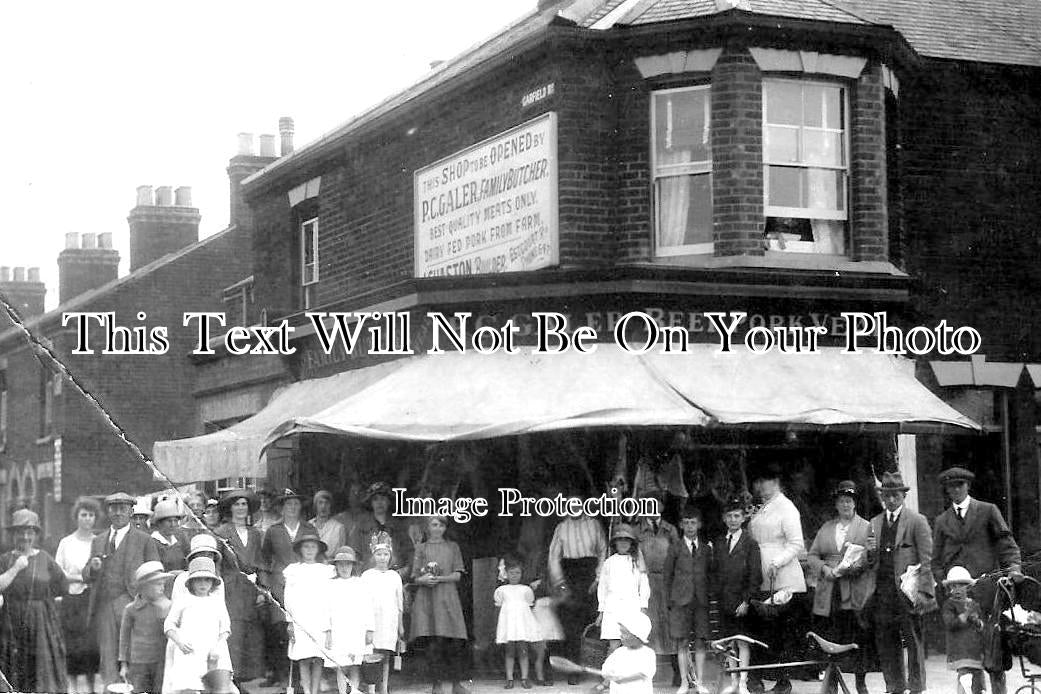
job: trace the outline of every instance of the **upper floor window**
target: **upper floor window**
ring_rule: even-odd
[[[7,438],[8,420],[8,390],[6,376],[6,368],[0,371],[0,451],[5,448]]]
[[[654,195],[656,241],[655,246],[658,256],[713,252],[712,175],[712,157],[710,139],[710,86],[701,86],[655,91],[651,99],[652,145],[652,164]]]
[[[55,397],[60,391],[60,377],[44,366],[40,372],[39,410],[40,414],[39,423],[39,434],[40,438],[52,435],[54,431],[54,419]]]
[[[313,307],[316,299],[317,285],[319,277],[318,254],[318,242],[319,226],[318,217],[304,220],[300,226],[300,270],[302,301],[302,308],[308,309]]]
[[[764,187],[767,243],[772,250],[834,254],[845,254],[847,246],[848,196],[849,163],[848,159],[847,90],[839,84],[798,80],[768,79],[763,82],[764,136]]]

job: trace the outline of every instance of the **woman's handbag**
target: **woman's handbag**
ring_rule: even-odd
[[[601,667],[607,656],[608,643],[600,638],[600,628],[596,623],[592,623],[584,628],[582,634],[580,654],[582,666],[598,669]]]
[[[756,614],[765,619],[774,619],[783,614],[787,611],[788,605],[792,598],[791,591],[784,589],[774,592],[774,579],[771,575],[769,593],[761,595],[760,598],[750,600],[750,604],[753,610]]]

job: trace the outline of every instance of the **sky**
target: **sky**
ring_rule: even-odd
[[[57,307],[57,258],[68,232],[112,233],[121,258],[120,275],[126,274],[129,259],[127,215],[134,205],[138,185],[192,186],[193,203],[201,212],[200,237],[212,235],[228,225],[227,160],[236,153],[238,132],[277,134],[280,116],[293,117],[297,149],[424,76],[432,61],[449,59],[535,9],[537,0],[467,0],[368,2],[361,0],[248,0],[154,2],[99,0],[95,2],[34,0],[4,6],[5,37],[0,43],[1,131],[6,144],[0,178],[5,200],[4,226],[0,231],[0,266],[38,266],[47,288],[47,310]]]

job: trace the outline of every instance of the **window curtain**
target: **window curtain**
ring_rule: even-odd
[[[679,246],[684,244],[691,201],[691,191],[688,174],[658,178],[659,194],[658,204],[659,212],[659,242],[662,247]],[[667,165],[687,163],[691,162],[691,152],[682,150],[666,151],[661,158],[660,164]]]

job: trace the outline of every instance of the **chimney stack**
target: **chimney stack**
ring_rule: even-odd
[[[40,279],[40,271],[38,267],[6,267],[0,267],[0,293],[11,305],[22,320],[44,313],[44,301],[46,290],[44,283]],[[0,330],[4,329],[9,326],[10,322],[4,312],[0,312]]]
[[[73,233],[66,233],[66,248],[58,255],[59,277],[59,302],[63,303],[79,295],[115,280],[118,275],[119,253],[111,248],[111,234],[101,234],[100,237],[107,237],[109,247],[105,247],[102,243],[98,243],[99,235],[94,233]]]
[[[292,117],[284,116],[279,119],[279,130],[281,142],[281,155],[285,156],[293,152],[294,146],[293,142],[294,132],[294,122]]]
[[[201,219],[198,209],[191,206],[191,188],[186,186],[178,187],[175,194],[173,186],[158,186],[153,199],[151,186],[139,186],[137,190],[137,204],[130,212],[128,218],[130,237],[130,273],[164,256],[182,249],[198,241],[199,223]],[[97,239],[99,248],[106,242],[111,248],[111,234],[103,235]]]
[[[260,155],[254,154],[254,135],[250,133],[238,133],[238,153],[230,159],[227,171],[229,178],[229,199],[230,203],[229,224],[241,227],[252,225],[251,210],[241,197],[241,182],[261,170],[276,160],[274,143],[275,139],[273,135],[260,135]],[[283,132],[283,144],[285,141],[285,136],[280,119],[280,132]]]

